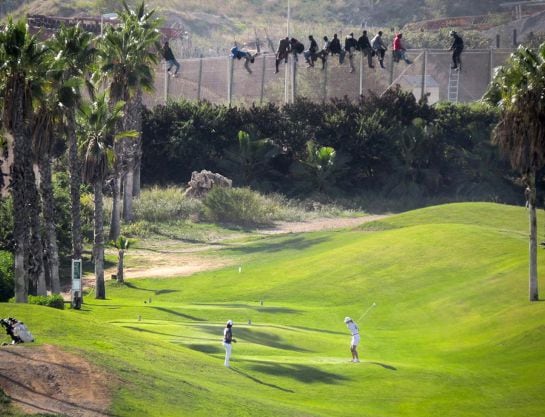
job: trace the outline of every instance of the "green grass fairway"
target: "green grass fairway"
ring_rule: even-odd
[[[107,288],[108,301],[97,301],[87,296],[82,311],[59,311],[46,307],[0,304],[0,317],[13,316],[25,321],[40,343],[54,344],[83,355],[116,375],[121,384],[114,392],[113,415],[126,417],[176,416],[283,416],[394,417],[398,416],[529,417],[545,416],[545,302],[528,303],[528,214],[525,208],[479,203],[437,206],[394,216],[353,231],[326,232],[268,237],[230,246],[220,255],[235,260],[238,266],[182,278],[133,280],[123,287],[111,282]],[[350,363],[349,335],[342,319],[348,315],[357,320],[374,301],[378,304],[361,322],[360,364]],[[233,346],[232,370],[223,367],[222,329],[227,318],[235,322],[233,333],[239,342]],[[543,299],[545,280],[539,280]]]

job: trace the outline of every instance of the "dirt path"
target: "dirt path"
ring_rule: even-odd
[[[47,413],[60,414],[72,417],[108,417],[107,411],[111,402],[110,397],[111,388],[103,381],[112,381],[111,376],[107,375],[78,356],[64,352],[55,346],[47,345],[35,347],[29,347],[22,345],[10,345],[0,347],[0,386],[11,398],[13,403],[27,413]]]

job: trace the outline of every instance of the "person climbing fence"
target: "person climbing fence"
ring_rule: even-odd
[[[236,45],[231,48],[230,52],[230,56],[232,59],[236,59],[238,60],[243,59],[245,60],[244,64],[244,68],[246,69],[249,74],[252,74],[252,71],[249,66],[250,63],[254,63],[255,59],[255,55],[253,55],[250,53],[246,51],[239,49],[237,45]]]
[[[396,63],[402,60],[407,64],[411,64],[412,63],[406,56],[406,49],[403,43],[402,37],[402,33],[398,33],[395,37],[393,43],[393,59]]]
[[[453,64],[451,68],[456,69],[461,71],[462,67],[461,57],[464,47],[464,43],[462,38],[458,35],[456,31],[450,31],[450,35],[453,39],[453,43],[449,50],[452,51],[452,58]]]

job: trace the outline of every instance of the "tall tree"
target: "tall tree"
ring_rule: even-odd
[[[121,130],[135,130],[141,133],[142,117],[142,90],[149,90],[153,88],[153,67],[158,63],[159,38],[158,21],[154,16],[154,10],[148,11],[143,1],[134,11],[123,1],[124,10],[119,15],[121,25],[108,27],[101,41],[101,62],[98,74],[107,78],[110,90],[110,99],[114,102],[123,100],[126,104],[123,121],[117,129]],[[116,240],[120,232],[121,202],[121,185],[123,180],[123,191],[124,195],[123,214],[125,222],[130,222],[133,216],[132,201],[134,189],[139,187],[134,185],[134,176],[137,164],[140,164],[141,154],[141,140],[139,135],[137,140],[121,141],[116,147],[117,160],[113,185],[113,202],[110,240]]]
[[[31,35],[23,21],[15,23],[10,19],[0,32],[0,82],[4,99],[2,111],[3,127],[7,135],[11,136],[14,146],[14,158],[11,175],[12,179],[11,186],[13,199],[14,217],[15,265],[15,302],[27,302],[29,287],[39,288],[39,276],[43,273],[42,262],[42,254],[37,252],[42,248],[35,220],[39,201],[32,161],[31,138],[31,127],[33,116],[33,97],[43,81],[43,65],[45,57],[45,47],[37,41],[36,37]]]
[[[79,111],[80,129],[80,145],[83,155],[83,179],[94,187],[94,244],[93,248],[95,271],[95,299],[105,299],[104,265],[104,235],[103,202],[103,189],[104,181],[109,169],[113,166],[115,157],[113,147],[115,140],[135,135],[133,132],[120,132],[115,134],[116,126],[123,116],[124,101],[120,101],[111,106],[107,96],[103,93],[97,96],[94,102],[87,104],[82,104]]]
[[[508,156],[513,167],[521,172],[526,186],[526,195],[530,221],[529,268],[529,301],[538,301],[537,258],[536,181],[536,175],[538,170],[545,166],[545,43],[536,51],[520,46],[507,62],[496,74],[485,96],[486,101],[498,106],[501,110],[501,118],[493,133],[493,138],[503,152]]]
[[[82,252],[81,213],[80,204],[81,164],[77,149],[76,124],[76,109],[81,101],[81,94],[80,89],[83,82],[89,79],[91,66],[96,56],[96,49],[93,45],[93,35],[82,28],[78,25],[69,27],[62,27],[48,42],[49,48],[53,51],[55,58],[52,75],[60,86],[59,95],[60,108],[64,115],[63,123],[68,144],[71,200],[72,238],[72,259],[80,259]]]

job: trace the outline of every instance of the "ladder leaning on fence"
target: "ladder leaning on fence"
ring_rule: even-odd
[[[457,69],[450,68],[449,74],[448,93],[448,101],[450,102],[457,103],[458,101],[459,88],[460,76],[460,71]]]

